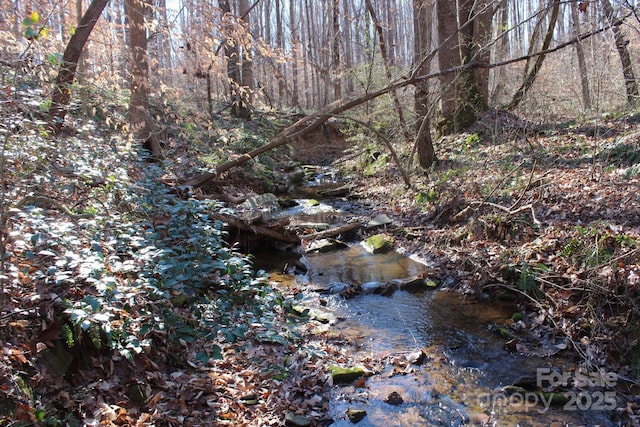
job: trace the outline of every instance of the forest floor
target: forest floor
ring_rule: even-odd
[[[253,284],[238,289],[239,309],[219,304],[214,317],[195,318],[202,306],[184,303],[190,300],[171,288],[169,310],[158,311],[158,297],[139,285],[140,280],[163,278],[163,270],[157,267],[151,276],[145,269],[150,265],[178,269],[182,286],[193,273],[178,264],[212,241],[201,241],[191,227],[207,230],[199,207],[179,199],[163,185],[174,182],[179,173],[146,180],[154,185],[144,197],[129,195],[124,178],[143,183],[145,172],[133,161],[125,161],[115,144],[97,141],[99,132],[88,129],[83,136],[60,145],[42,141],[42,165],[26,168],[31,158],[16,156],[6,177],[10,189],[39,178],[37,189],[47,196],[23,196],[9,213],[7,246],[12,282],[4,287],[0,320],[0,425],[87,425],[245,425],[249,426],[280,425],[288,415],[290,423],[327,425],[327,366],[356,364],[343,344],[335,345],[336,335],[315,333],[316,324],[294,310],[295,291],[285,299]],[[494,299],[509,297],[518,301],[525,316],[512,325],[518,339],[507,344],[516,352],[565,353],[586,366],[602,368],[619,375],[619,417],[631,426],[640,423],[638,392],[640,369],[640,117],[632,115],[553,123],[537,123],[509,114],[486,114],[474,128],[435,143],[439,163],[427,172],[412,169],[410,189],[380,143],[360,150],[333,125],[294,145],[292,154],[302,163],[324,164],[335,169],[355,187],[347,199],[373,215],[385,212],[394,222],[386,229],[401,250],[424,259],[436,275],[447,279],[448,287],[471,298]],[[85,321],[76,325],[111,324],[112,328],[132,327],[129,339],[117,353],[72,342],[77,334],[100,344],[104,337],[91,336],[92,327],[77,331],[67,323],[55,322],[65,313]],[[256,194],[264,182],[239,167],[214,185],[215,190],[238,197]],[[221,283],[230,283],[231,270],[205,277],[216,295],[230,295]],[[56,151],[63,148],[79,154],[78,165]],[[218,332],[202,338],[198,321]],[[157,238],[146,251],[141,235]],[[255,300],[272,305],[260,308],[247,303]],[[85,208],[83,215],[65,207],[72,205]],[[171,255],[158,261],[158,247]],[[180,166],[186,171],[195,160],[186,159]],[[96,152],[112,157],[96,163]],[[61,306],[62,299],[83,305]],[[112,310],[105,314],[98,311],[106,305]],[[226,300],[210,296],[217,305]],[[148,338],[137,342],[136,332]],[[134,223],[137,214],[146,222]],[[131,191],[142,191],[136,182]],[[64,372],[53,372],[62,363]],[[238,262],[234,254],[226,262]]]

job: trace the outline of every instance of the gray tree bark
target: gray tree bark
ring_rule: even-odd
[[[160,144],[154,131],[149,109],[149,69],[147,51],[147,39],[145,23],[145,18],[151,10],[151,0],[126,0],[125,6],[129,29],[130,81],[129,122],[130,130],[134,138],[147,147],[155,160],[161,158],[161,151]]]
[[[436,0],[437,28],[440,47],[438,53],[439,66],[441,70],[454,68],[472,62],[488,62],[490,52],[487,46],[491,36],[491,23],[493,12],[490,0],[462,0],[458,2],[447,0]],[[456,73],[446,74],[440,77],[441,99],[441,112],[436,126],[438,134],[445,135],[460,131],[474,123],[478,113],[486,110],[488,106],[488,69],[480,68],[466,68]]]
[[[637,102],[639,94],[638,84],[636,80],[629,52],[627,46],[629,42],[625,37],[624,31],[619,27],[621,26],[612,24],[616,21],[615,12],[609,0],[602,0],[603,8],[608,21],[610,23],[614,37],[616,47],[621,63],[627,97],[627,102],[629,105],[633,105]]]
[[[419,165],[424,169],[430,168],[436,160],[435,152],[431,136],[430,108],[431,102],[429,94],[429,81],[425,80],[415,84],[414,101],[416,120],[416,132],[415,145],[417,150]],[[433,5],[432,0],[413,0],[414,24],[414,65],[415,73],[419,75],[427,75],[430,71],[430,60],[428,60],[431,49],[432,23],[432,11]]]
[[[591,100],[590,87],[584,51],[581,41],[580,41],[575,45],[581,84],[581,91],[583,104],[583,108],[587,111],[592,109]],[[574,2],[570,4],[571,12],[571,17],[574,37],[580,36],[580,29],[578,4]]]

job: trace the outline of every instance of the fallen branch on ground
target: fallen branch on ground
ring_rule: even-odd
[[[348,224],[338,227],[322,231],[301,236],[301,240],[309,240],[320,239],[334,236],[351,231],[355,230],[361,227],[361,223],[357,222]]]

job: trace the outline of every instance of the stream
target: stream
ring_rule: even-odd
[[[330,313],[332,321],[324,326],[340,336],[349,353],[357,360],[368,360],[378,368],[363,380],[333,386],[330,399],[330,416],[334,426],[354,426],[347,414],[355,410],[367,411],[357,426],[451,426],[474,425],[509,426],[614,426],[615,410],[593,410],[592,394],[580,395],[577,404],[549,405],[537,394],[521,389],[507,391],[506,387],[528,378],[535,382],[537,370],[572,372],[575,367],[559,356],[549,357],[528,355],[505,349],[506,339],[496,331],[499,327],[510,323],[518,307],[507,302],[466,299],[457,292],[419,289],[411,292],[401,289],[387,295],[362,292],[346,299],[334,290],[352,283],[362,284],[362,289],[373,288],[378,284],[419,275],[427,269],[428,261],[420,261],[394,251],[377,255],[369,252],[361,242],[351,241],[343,248],[326,252],[304,253],[305,247],[285,252],[273,251],[254,254],[256,267],[269,272],[272,280],[283,286],[294,286],[305,290],[304,303]],[[341,224],[357,213],[349,210],[356,209],[343,201],[333,206],[322,203],[314,206],[307,200],[297,200],[298,206],[272,213],[277,217],[290,216],[292,223],[326,223],[333,226]],[[306,271],[289,267],[304,264]]]

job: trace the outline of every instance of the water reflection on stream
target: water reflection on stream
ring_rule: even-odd
[[[334,426],[352,426],[344,411],[350,408],[366,410],[367,415],[357,426],[447,426],[454,425],[535,426],[614,425],[608,413],[591,411],[573,412],[554,407],[545,411],[543,406],[524,406],[500,393],[500,389],[524,376],[535,376],[536,369],[562,363],[548,358],[529,357],[504,350],[504,340],[490,326],[506,324],[516,310],[514,306],[494,301],[482,302],[462,299],[457,293],[441,291],[414,293],[398,290],[390,296],[369,294],[347,299],[334,295],[327,298],[328,306],[339,320],[330,327],[345,337],[353,355],[389,361],[383,371],[367,378],[363,386],[335,386],[331,398],[330,415],[335,421]],[[349,248],[333,252],[308,254],[303,257],[309,273],[295,277],[281,273],[285,259],[279,253],[271,261],[264,254],[256,258],[258,265],[273,273],[272,279],[286,283],[295,280],[296,285],[309,289],[325,286],[333,282],[354,283],[381,282],[415,276],[424,270],[425,266],[395,252],[372,255],[359,244],[352,244]],[[393,358],[404,357],[423,350],[428,359],[422,366],[410,365],[410,369],[400,369],[391,362]],[[394,390],[405,401],[398,406],[384,402]]]

